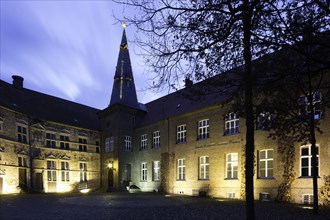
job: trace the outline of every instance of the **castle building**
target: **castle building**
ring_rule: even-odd
[[[228,97],[216,95],[208,95],[201,99],[192,99],[185,95],[187,89],[180,90],[145,104],[139,103],[137,98],[125,30],[124,29],[121,42],[110,102],[107,108],[100,110],[23,88],[23,77],[13,76],[13,85],[0,80],[0,193],[17,193],[21,191],[60,192],[100,189],[104,191],[126,190],[126,186],[136,185],[143,191],[162,191],[173,194],[194,195],[205,194],[216,197],[241,199],[244,195],[244,170],[245,120],[231,110],[230,105],[226,105]],[[285,177],[287,164],[283,158],[285,153],[275,140],[270,139],[266,130],[261,126],[256,126],[255,137],[255,199],[275,199],[278,195],[279,187],[286,181]],[[290,154],[294,155],[291,166],[294,176],[290,185],[290,201],[296,203],[312,203],[311,145],[296,143]],[[323,133],[317,135],[319,182],[319,188],[325,185],[326,176],[330,176],[330,131],[330,121],[327,115],[319,122]],[[186,85],[191,88],[197,85]]]

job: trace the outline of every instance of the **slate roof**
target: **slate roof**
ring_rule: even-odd
[[[32,117],[36,119],[45,120],[49,121],[73,126],[93,130],[99,130],[99,120],[97,114],[100,110],[80,104],[31,90],[24,88],[19,89],[8,83],[0,79],[0,105],[7,108],[27,115]]]

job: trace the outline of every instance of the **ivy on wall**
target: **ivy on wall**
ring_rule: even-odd
[[[245,146],[242,147],[241,156],[241,164],[240,168],[241,172],[241,182],[240,193],[240,197],[243,201],[244,200],[246,199],[245,188]]]
[[[319,197],[319,201],[321,205],[328,206],[330,207],[330,175],[326,176],[324,176],[324,185],[320,188]]]
[[[294,141],[289,137],[282,137],[278,139],[278,152],[280,156],[280,160],[283,165],[283,176],[282,174],[283,180],[281,184],[280,184],[278,188],[278,192],[276,200],[281,201],[289,202],[291,199],[291,186],[295,178],[294,166],[295,160],[295,152]]]

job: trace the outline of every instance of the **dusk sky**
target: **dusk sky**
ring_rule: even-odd
[[[106,108],[109,104],[123,27],[114,19],[113,14],[119,17],[134,13],[108,0],[100,1],[78,1],[50,1],[14,1],[0,0],[1,7],[0,46],[1,51],[0,58],[0,79],[12,84],[12,75],[21,75],[24,79],[24,87],[33,90],[101,109]],[[134,53],[139,49],[129,42],[129,47],[133,71],[139,102],[146,103],[162,95],[145,90],[148,77],[144,72],[143,60]],[[126,29],[128,41],[134,40],[135,29],[129,25]]]

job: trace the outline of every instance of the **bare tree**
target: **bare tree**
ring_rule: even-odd
[[[141,46],[142,52],[150,72],[155,73],[151,87],[161,89],[167,86],[176,88],[181,83],[182,79],[188,78],[196,82],[200,81],[228,70],[242,66],[244,73],[226,83],[239,83],[238,89],[242,87],[243,91],[246,121],[246,161],[245,165],[246,179],[246,219],[255,219],[253,176],[254,172],[254,132],[253,89],[256,83],[252,71],[251,62],[262,55],[273,51],[280,45],[277,38],[284,39],[285,33],[283,33],[281,25],[285,24],[286,17],[282,17],[285,9],[293,10],[301,6],[291,7],[287,6],[291,1],[284,0],[280,1],[271,0],[267,1],[253,0],[220,0],[216,1],[208,0],[162,0],[158,1],[148,0],[115,0],[115,2],[138,9],[138,15],[125,18],[126,22],[133,25],[147,37],[145,38],[137,38],[136,42]]]

